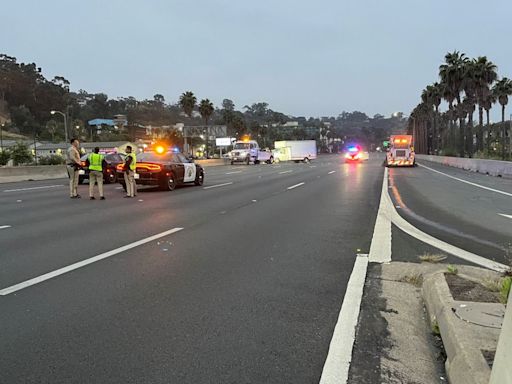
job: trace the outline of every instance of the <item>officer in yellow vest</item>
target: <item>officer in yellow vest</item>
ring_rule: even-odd
[[[99,147],[95,147],[94,152],[89,155],[87,160],[89,171],[89,195],[91,200],[95,200],[94,193],[94,185],[97,183],[101,200],[105,200],[103,189],[103,170],[105,163],[104,156],[101,154],[99,154]]]
[[[130,198],[135,197],[136,193],[136,183],[134,178],[136,167],[136,154],[132,152],[132,147],[127,145],[126,150],[126,156],[124,166],[124,177],[126,188],[127,196],[126,194],[125,198]]]

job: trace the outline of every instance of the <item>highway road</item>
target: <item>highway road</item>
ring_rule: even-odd
[[[245,165],[208,167],[204,187],[188,186],[169,192],[142,190],[135,199],[122,199],[123,191],[116,185],[106,186],[106,201],[67,198],[66,180],[1,184],[0,191],[0,383],[318,383],[357,254],[369,252],[379,205],[384,172],[382,153],[361,164],[345,164],[337,155],[323,156],[311,164]],[[512,181],[500,179],[423,162],[419,168],[389,169],[389,192],[399,214],[422,231],[478,255],[504,264],[512,230]],[[392,258],[418,262],[418,255],[434,249],[392,227]],[[87,197],[87,185],[83,185],[80,194]],[[451,256],[456,263],[465,261]]]
[[[379,158],[364,164],[343,164],[338,156],[324,156],[312,164],[246,165],[208,167],[204,187],[183,187],[172,192],[140,191],[136,199],[122,199],[123,191],[114,185],[106,187],[106,201],[68,198],[64,180],[4,184],[0,186],[0,226],[10,226],[0,230],[0,295],[0,367],[2,383],[142,383],[311,383],[319,380],[357,252],[368,253],[378,205],[383,173]],[[119,253],[11,293],[8,288],[110,251]],[[177,232],[119,252],[119,248],[180,227]],[[85,198],[88,188],[84,184],[79,191]]]

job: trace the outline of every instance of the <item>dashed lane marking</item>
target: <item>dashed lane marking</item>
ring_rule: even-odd
[[[3,191],[4,193],[13,192],[18,192],[34,190],[47,189],[62,187],[65,185],[49,185],[47,186],[30,187],[26,188],[12,189],[5,190]]]
[[[287,188],[287,190],[291,190],[304,185],[305,183],[306,182],[303,182],[296,184]]]
[[[229,182],[225,183],[209,186],[203,188],[204,190],[208,190],[209,189],[221,187],[229,185],[231,185],[234,183],[232,182]]]
[[[184,228],[177,227],[137,241],[115,249],[81,261],[67,266],[39,276],[0,290],[0,295],[5,296],[37,284],[88,265],[126,251],[180,231]]]
[[[0,230],[3,229],[11,228],[11,226],[9,225],[2,225],[1,227],[0,225]]]

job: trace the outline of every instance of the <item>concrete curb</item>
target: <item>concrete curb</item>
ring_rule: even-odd
[[[485,346],[478,344],[479,335],[475,335],[474,325],[470,325],[456,316],[452,310],[457,305],[451,294],[443,272],[437,272],[425,277],[422,290],[423,295],[431,323],[437,322],[447,356],[445,365],[450,384],[487,384],[490,378],[491,370],[481,352],[480,347],[485,350]],[[480,327],[486,333],[493,332],[484,327]]]
[[[4,167],[0,168],[0,183],[18,182],[22,181],[37,180],[44,180],[66,178],[68,177],[65,165],[51,165],[47,166],[41,165],[43,166],[30,166],[8,167]]]

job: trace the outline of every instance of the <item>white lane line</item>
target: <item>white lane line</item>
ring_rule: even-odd
[[[472,182],[453,176],[437,170],[421,164],[418,165],[422,167],[430,170],[434,172],[445,176],[464,183],[480,188],[512,197],[512,193],[507,192],[495,189],[488,187]]]
[[[323,369],[320,384],[342,384],[347,383],[352,354],[361,302],[368,263],[368,255],[364,254],[358,254],[349,280],[337,322],[329,348],[328,354]]]
[[[30,187],[26,188],[12,189],[5,190],[2,192],[15,192],[26,191],[43,189],[47,189],[61,187],[65,186],[63,185],[49,185],[47,186]]]
[[[224,183],[210,186],[202,188],[205,190],[214,188],[221,187],[229,185],[231,185],[234,183],[232,182],[227,182],[229,183]]]
[[[464,260],[466,260],[483,267],[500,272],[508,270],[508,266],[494,261],[452,245],[426,233],[411,224],[405,219],[399,215],[388,192],[385,197],[386,210],[385,208],[384,213],[391,222],[400,229],[411,236],[425,243]],[[387,176],[387,167],[384,172]]]
[[[499,213],[498,215],[511,219],[512,219],[512,215],[504,214]]]
[[[294,170],[290,170],[286,171],[282,171],[277,174],[283,174],[292,173],[293,171]]]
[[[287,190],[291,190],[301,186],[305,184],[305,182],[301,182],[301,183],[296,184],[287,188]]]
[[[227,175],[233,174],[242,173],[242,171],[234,171],[225,173]]]
[[[166,236],[180,231],[184,228],[173,228],[173,229],[166,231],[129,244],[76,263],[67,266],[45,274],[39,276],[0,290],[0,295],[4,296],[37,284],[74,270],[123,252]]]
[[[11,228],[11,226],[9,225],[2,225],[1,227],[0,225],[0,229],[4,229]]]
[[[328,172],[329,176],[331,174],[333,174],[337,171],[332,171]]]
[[[391,221],[389,217],[386,196],[388,196],[388,168],[384,168],[384,174],[380,202],[370,247],[369,258],[370,262],[386,263],[391,261],[392,248],[391,245]]]

